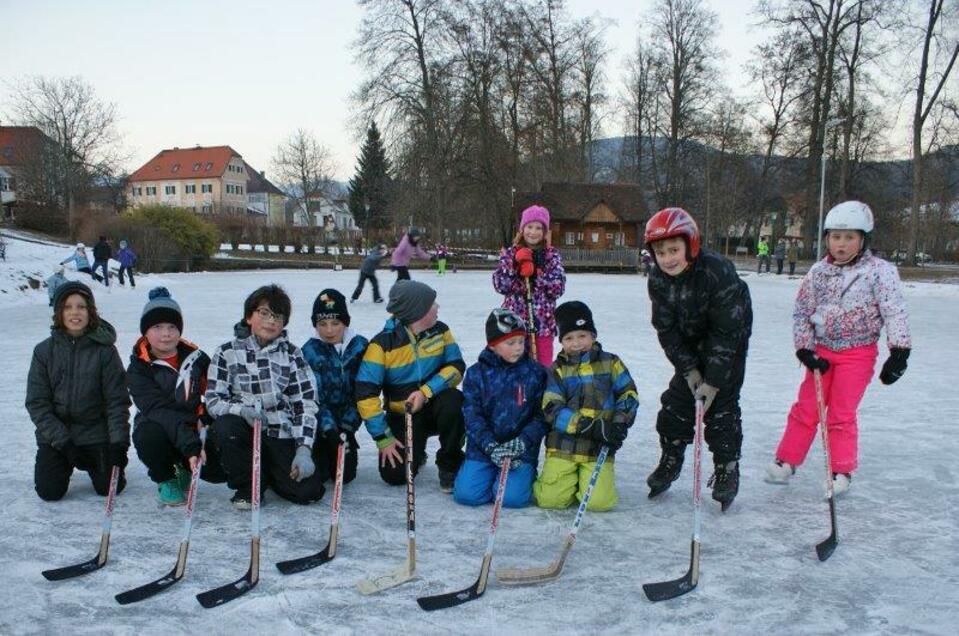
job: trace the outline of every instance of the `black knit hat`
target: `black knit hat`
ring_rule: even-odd
[[[181,309],[168,290],[164,287],[155,287],[149,291],[149,299],[143,309],[140,322],[141,336],[145,334],[151,327],[161,323],[169,323],[175,325],[179,331],[183,332],[183,322]]]
[[[526,324],[523,319],[509,309],[501,308],[497,308],[492,311],[486,322],[486,337],[488,345],[495,345],[517,335],[526,336]]]
[[[567,334],[572,331],[579,330],[583,330],[591,332],[595,338],[597,334],[591,311],[587,305],[579,301],[570,301],[564,303],[557,307],[554,314],[558,327],[560,340]]]
[[[350,316],[348,310],[346,299],[343,294],[332,288],[322,290],[314,301],[313,305],[311,318],[314,328],[320,320],[327,319],[338,319],[346,325],[350,324]]]
[[[62,302],[71,294],[79,294],[89,301],[93,301],[93,294],[91,289],[84,283],[77,281],[68,281],[56,287],[53,300],[55,310],[59,310]]]

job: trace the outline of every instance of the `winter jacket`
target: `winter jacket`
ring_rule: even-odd
[[[543,410],[546,422],[552,428],[546,438],[546,457],[555,455],[578,462],[588,461],[597,458],[601,443],[579,433],[583,417],[606,419],[632,425],[638,409],[638,393],[628,370],[617,355],[603,351],[601,343],[595,342],[590,350],[572,357],[561,351],[551,367],[546,390],[543,397]]]
[[[85,269],[90,269],[90,263],[85,253],[75,252],[74,254],[60,262],[61,265],[73,262],[77,271],[81,271]]]
[[[897,269],[891,264],[874,256],[867,250],[854,264],[843,266],[835,265],[829,256],[814,264],[803,279],[796,300],[793,317],[793,336],[796,349],[813,349],[817,343],[833,351],[840,351],[877,342],[882,328],[885,324],[888,347],[893,348],[912,348],[906,308]]]
[[[757,246],[757,256],[769,256],[769,246],[767,242],[761,239]]]
[[[355,394],[358,410],[371,436],[378,442],[389,442],[390,434],[380,394],[384,394],[387,409],[394,413],[403,413],[405,401],[413,391],[420,390],[428,399],[444,390],[455,388],[461,381],[465,366],[460,350],[448,325],[439,321],[433,326],[417,335],[395,318],[391,318],[384,324],[384,329],[371,340],[358,370],[355,385]]]
[[[243,406],[260,406],[266,417],[265,434],[270,437],[295,440],[298,446],[303,445],[312,448],[316,434],[317,422],[316,390],[313,375],[300,350],[289,342],[285,330],[276,339],[264,346],[260,345],[245,322],[241,321],[234,326],[235,338],[217,347],[209,366],[207,391],[205,397],[207,411],[215,419],[227,414],[240,415]]]
[[[396,267],[408,267],[410,260],[414,257],[426,260],[430,260],[430,255],[419,245],[411,242],[408,234],[405,234],[393,252],[391,260],[391,266]]]
[[[112,255],[112,250],[109,244],[105,241],[101,240],[94,246],[93,251],[94,261],[106,261],[110,259]]]
[[[386,250],[373,250],[362,261],[360,269],[361,273],[371,276],[375,275],[376,269],[380,266],[382,261],[386,256]]]
[[[130,268],[135,265],[137,258],[136,254],[128,248],[121,248],[116,255],[116,259],[122,267]]]
[[[205,389],[210,358],[194,344],[182,339],[177,345],[178,367],[174,367],[164,360],[155,358],[150,352],[146,337],[141,337],[133,347],[127,371],[127,381],[131,397],[138,411],[134,421],[136,427],[147,421],[152,421],[160,426],[182,456],[188,457],[200,454],[201,444],[196,426],[200,417],[204,412],[201,402]]]
[[[490,462],[488,451],[489,447],[515,438],[523,439],[526,449],[520,460],[534,466],[538,464],[539,447],[548,428],[542,413],[542,400],[547,380],[546,370],[526,354],[514,364],[509,364],[487,347],[479,356],[478,362],[467,369],[463,384],[464,401],[463,412],[468,440],[466,453],[468,459]]]
[[[101,318],[99,326],[76,339],[62,330],[52,329],[51,336],[35,346],[28,376],[25,406],[36,427],[37,442],[51,445],[60,450],[70,441],[78,446],[108,443],[129,445],[129,399],[123,366],[115,346],[116,332],[110,324]]]
[[[786,254],[788,262],[792,263],[797,262],[798,258],[798,247],[794,244],[790,244],[786,250]]]
[[[786,256],[786,248],[785,243],[777,243],[774,252],[774,258],[778,260],[784,260]]]
[[[746,356],[752,323],[751,301],[748,286],[739,277],[732,262],[716,253],[703,249],[684,272],[674,278],[658,268],[651,270],[648,281],[648,291],[652,306],[652,322],[665,354],[678,373],[684,374],[693,369],[698,369],[708,384],[720,389],[734,384],[733,359],[738,356]]]
[[[557,300],[564,294],[566,279],[559,252],[553,246],[540,250],[533,250],[536,272],[531,281],[534,312],[534,324],[537,335],[551,337],[556,335],[557,331],[554,313]],[[526,301],[527,293],[526,281],[519,273],[516,267],[515,256],[518,246],[512,246],[501,253],[499,264],[493,275],[493,286],[496,291],[505,296],[502,306],[509,309],[526,320],[530,320]]]
[[[360,363],[368,345],[368,340],[348,329],[344,334],[344,342],[341,353],[337,346],[329,344],[318,338],[311,338],[303,346],[302,350],[304,359],[313,371],[317,389],[318,421],[322,431],[337,430],[354,433],[362,423],[356,405],[354,394],[354,386]]]

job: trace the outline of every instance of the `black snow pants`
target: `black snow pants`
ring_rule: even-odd
[[[108,495],[112,466],[108,465],[106,444],[77,446],[77,465],[72,464],[66,454],[47,444],[39,444],[36,455],[35,466],[35,489],[39,497],[46,501],[60,500],[66,494],[74,468],[87,472],[98,495],[104,496]],[[127,463],[124,458],[117,485],[117,493],[122,492],[126,484],[124,469]]]
[[[436,455],[436,463],[439,469],[446,472],[457,472],[464,459],[463,447],[465,440],[465,424],[462,413],[463,394],[458,389],[446,389],[433,397],[421,410],[413,415],[413,475],[417,474],[419,466],[426,458],[426,445],[428,437],[438,435],[440,447]],[[387,464],[379,468],[381,478],[387,483],[393,485],[401,485],[406,483],[405,467],[401,461],[392,467]],[[405,414],[391,413],[387,417],[389,426],[395,438],[406,444]]]

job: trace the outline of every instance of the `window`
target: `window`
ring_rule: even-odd
[[[582,242],[584,238],[584,233],[582,232],[577,232],[576,239],[577,241]]]
[[[574,245],[575,243],[575,233],[573,232],[566,232],[565,235],[565,244],[568,245]]]
[[[244,192],[244,186],[237,186],[237,193],[242,195]]]
[[[165,196],[166,195],[175,195],[176,193],[176,186],[173,186],[169,185],[164,187]]]
[[[597,232],[591,232],[590,237],[591,243],[596,244],[599,242],[599,233]]]
[[[211,162],[207,162],[205,166],[205,170],[208,171],[212,170],[213,166],[213,163]]]
[[[212,188],[212,184],[201,184],[201,193],[212,193],[213,189]]]
[[[195,194],[196,192],[196,188],[195,184],[187,184],[189,185],[185,185],[185,193],[188,194]]]
[[[208,214],[212,213],[213,209],[212,205],[206,205],[202,206],[202,212],[206,214]]]
[[[157,190],[156,186],[147,186],[146,189],[146,195],[149,196],[155,196],[157,192]]]
[[[136,197],[137,196],[141,196],[143,192],[142,191],[142,187],[136,186],[131,188],[131,192],[132,196]]]
[[[194,162],[192,169],[194,172],[199,171],[201,163],[197,162],[195,164]]]
[[[178,172],[180,165],[178,162],[171,167],[171,172],[175,172],[174,173]]]

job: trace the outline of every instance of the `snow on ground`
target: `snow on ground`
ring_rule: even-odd
[[[802,374],[792,352],[790,319],[798,279],[747,274],[756,318],[743,400],[745,442],[741,494],[725,515],[705,492],[700,587],[682,598],[657,604],[645,600],[640,584],[678,577],[687,569],[691,523],[691,451],[682,477],[658,501],[647,500],[645,478],[659,459],[654,416],[670,371],[649,324],[649,305],[642,276],[570,275],[565,299],[582,299],[593,308],[602,344],[625,359],[640,389],[641,411],[615,467],[621,503],[614,512],[587,515],[561,579],[541,586],[508,589],[491,578],[485,597],[457,608],[426,614],[415,605],[416,596],[463,588],[475,581],[486,541],[490,508],[467,509],[439,491],[435,467],[426,467],[417,482],[418,579],[372,598],[357,594],[356,581],[399,565],[405,557],[404,489],[383,485],[375,468],[375,446],[362,430],[358,478],[344,489],[339,547],[335,561],[307,573],[283,577],[272,563],[317,551],[328,541],[329,495],[312,508],[290,505],[269,492],[262,513],[262,571],[259,587],[237,601],[211,611],[200,608],[193,595],[242,576],[248,563],[249,514],[232,511],[226,485],[201,484],[186,578],[164,594],[126,608],[116,604],[112,595],[161,576],[173,566],[183,510],[156,508],[154,487],[132,449],[128,489],[117,499],[109,565],[83,578],[53,584],[41,578],[41,570],[86,560],[97,553],[103,504],[84,474],[76,472],[65,500],[45,504],[33,492],[34,434],[22,402],[32,347],[46,336],[50,320],[45,291],[0,298],[10,336],[0,340],[0,409],[6,421],[6,448],[0,459],[4,501],[0,564],[9,586],[0,599],[0,633],[301,633],[305,632],[546,633],[952,633],[959,616],[959,471],[956,467],[955,313],[959,305],[959,287],[917,283],[907,287],[915,347],[905,378],[892,387],[871,384],[861,409],[861,464],[851,492],[838,503],[841,544],[830,561],[818,563],[813,546],[828,534],[828,511],[822,499],[822,459],[817,443],[790,486],[776,488],[761,481]],[[357,272],[273,271],[142,276],[134,290],[95,288],[101,312],[117,329],[124,361],[138,333],[138,319],[150,286],[166,284],[185,311],[185,336],[210,351],[229,337],[247,293],[262,283],[281,282],[293,298],[292,340],[301,344],[310,334],[309,311],[317,291],[331,285],[349,294]],[[441,318],[451,325],[470,364],[484,346],[484,320],[497,301],[486,271],[442,276],[416,271],[413,276],[438,288]],[[545,565],[556,556],[575,511],[504,510],[493,567]],[[372,337],[387,316],[367,292],[351,309],[355,330]],[[8,256],[49,248],[48,261],[65,257],[62,248],[27,247],[17,240]],[[380,273],[385,293],[394,275]],[[703,477],[712,470],[706,453]]]

